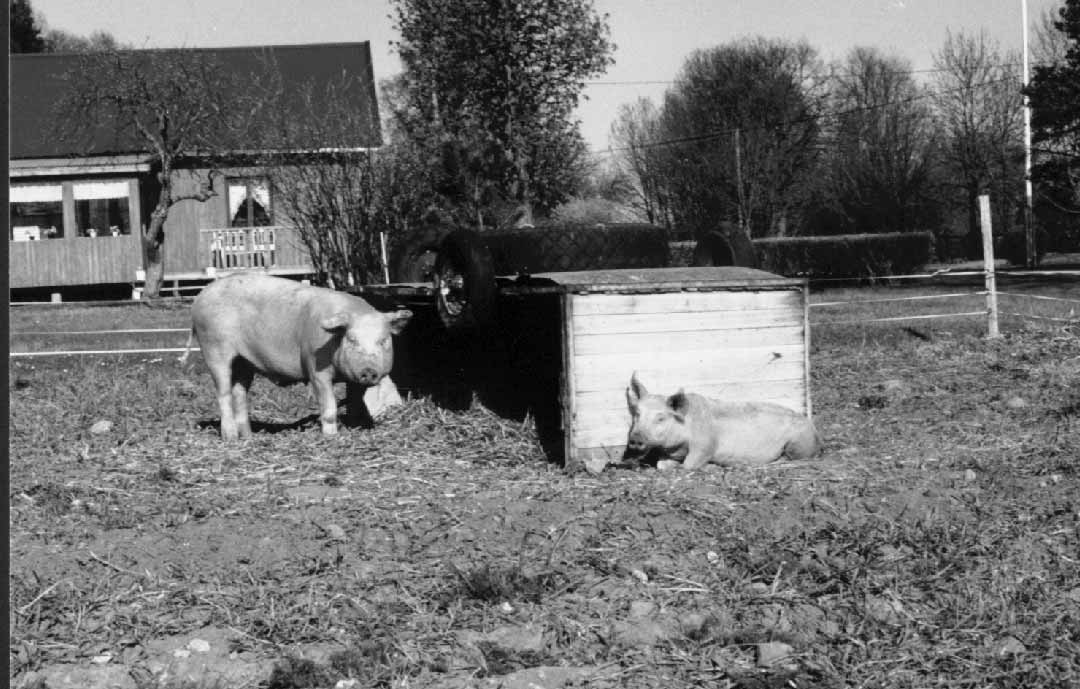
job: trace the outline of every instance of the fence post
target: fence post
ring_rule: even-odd
[[[988,326],[988,338],[1000,338],[997,300],[992,228],[989,196],[984,194],[979,196],[979,205],[982,234],[984,261],[985,286],[987,294]]]
[[[389,266],[388,259],[386,236],[385,232],[380,232],[380,238],[381,260],[383,265],[383,269],[385,284],[390,284]]]

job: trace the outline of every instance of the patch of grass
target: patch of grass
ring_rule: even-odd
[[[565,587],[565,579],[556,572],[549,571],[532,574],[524,572],[520,566],[500,566],[486,562],[463,570],[449,562],[449,567],[457,581],[457,586],[451,588],[448,594],[452,597],[461,597],[488,603],[519,602],[542,603],[545,597]]]

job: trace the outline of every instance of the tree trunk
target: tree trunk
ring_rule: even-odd
[[[164,225],[167,214],[167,208],[164,191],[162,200],[151,214],[151,222],[143,238],[144,253],[146,262],[145,271],[144,295],[151,299],[159,297],[164,274],[164,258],[163,254],[164,234]]]

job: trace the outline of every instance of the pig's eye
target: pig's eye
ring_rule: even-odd
[[[384,349],[390,346],[390,337],[385,337],[377,341],[377,346]]]

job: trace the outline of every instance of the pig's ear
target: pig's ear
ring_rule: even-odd
[[[320,323],[321,327],[329,331],[333,331],[347,327],[349,323],[349,314],[346,312],[339,312],[324,319]]]
[[[385,314],[392,334],[399,335],[403,330],[413,316],[411,311],[403,309],[392,313]]]
[[[680,388],[678,392],[668,398],[667,404],[674,413],[676,420],[681,422],[685,420],[685,417],[689,410],[689,406],[688,399],[683,389]]]
[[[638,406],[641,398],[648,393],[644,387],[638,380],[635,371],[632,375],[629,386],[626,390],[626,394],[628,406],[631,412],[636,412]]]

